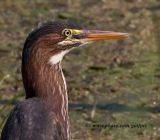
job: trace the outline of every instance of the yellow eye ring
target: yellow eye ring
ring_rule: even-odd
[[[62,33],[65,37],[69,37],[72,36],[72,30],[70,29],[64,29],[62,32]]]

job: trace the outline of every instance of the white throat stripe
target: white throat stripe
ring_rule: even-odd
[[[63,51],[59,53],[54,55],[50,58],[49,63],[52,63],[50,64],[54,65],[58,63],[63,59],[64,55],[68,53],[69,51],[70,50],[66,50],[64,51]]]

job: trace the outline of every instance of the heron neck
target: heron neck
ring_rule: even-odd
[[[57,65],[52,65],[48,63],[43,64],[45,65],[42,65],[37,68],[38,65],[32,64],[34,63],[29,63],[28,66],[22,64],[22,73],[23,81],[26,92],[26,98],[30,98],[35,97],[39,98],[45,101],[53,110],[53,111],[56,115],[57,120],[64,125],[64,131],[66,131],[66,134],[68,138],[69,136],[69,131],[68,104],[68,98],[66,86],[65,78],[64,78],[60,63],[56,64]]]
[[[28,66],[22,64],[22,73],[23,81],[26,92],[26,98],[30,98],[35,97],[39,98],[45,101],[53,110],[53,111],[56,115],[57,119],[59,122],[63,122],[62,124],[66,126],[64,126],[67,136],[69,131],[68,112],[68,98],[65,80],[61,67],[60,63],[59,63],[55,65],[51,65],[47,63],[46,65],[42,65],[37,68],[36,65],[31,64],[33,63],[29,63]]]

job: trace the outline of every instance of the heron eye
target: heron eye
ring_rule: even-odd
[[[68,29],[64,29],[62,32],[63,35],[67,37],[72,36],[72,30]]]

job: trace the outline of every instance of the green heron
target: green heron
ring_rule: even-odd
[[[69,23],[60,21],[50,22],[45,23],[38,27],[30,33],[25,42],[22,54],[22,75],[26,96],[26,100],[16,105],[9,117],[2,131],[1,140],[70,140],[70,129],[68,113],[68,99],[66,83],[63,74],[61,66],[61,61],[64,55],[74,48],[78,47],[97,40],[114,39],[124,38],[129,37],[127,33],[114,32],[110,31],[88,30],[81,30],[75,26]]]

